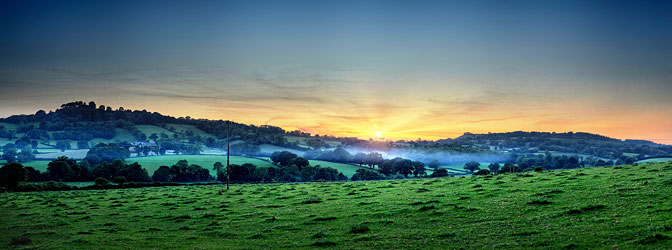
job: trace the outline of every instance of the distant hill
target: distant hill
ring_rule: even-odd
[[[529,132],[515,131],[517,132],[478,134],[467,133],[450,141],[452,142],[482,148],[487,148],[499,151],[519,153],[553,152],[589,155],[610,159],[617,159],[623,156],[643,158],[659,157],[672,155],[672,146],[668,145],[657,144],[649,141],[639,140],[621,140],[595,134],[580,132],[557,133],[551,132]]]

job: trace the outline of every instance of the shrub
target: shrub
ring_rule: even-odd
[[[99,186],[103,186],[109,184],[109,181],[106,179],[102,177],[97,177],[95,181],[95,185]]]
[[[438,168],[440,169],[436,169],[430,176],[431,177],[447,177],[448,175],[448,174],[447,170],[443,168]]]
[[[115,183],[120,185],[126,182],[126,178],[122,176],[118,176],[114,177],[112,181]]]
[[[522,170],[518,167],[512,164],[507,163],[498,173],[515,173],[522,172]]]
[[[486,169],[481,169],[479,170],[475,173],[472,175],[489,175],[491,174],[490,170]]]
[[[542,167],[538,166],[534,168],[534,171],[537,172],[542,172],[546,170]]]

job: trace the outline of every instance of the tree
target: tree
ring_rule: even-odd
[[[46,174],[50,180],[63,181],[72,181],[76,180],[78,176],[76,172],[74,172],[72,166],[76,165],[76,161],[72,159],[68,158],[64,156],[62,156],[48,163],[47,172]]]
[[[113,143],[107,144],[101,143],[96,145],[87,152],[87,158],[92,155],[94,155],[101,159],[99,161],[111,162],[116,159],[124,159],[130,157],[130,151],[126,148]],[[89,161],[91,164],[95,164],[93,162]]]
[[[511,163],[506,163],[504,166],[498,173],[513,173],[522,172],[522,170],[513,164]]]
[[[429,176],[434,177],[444,177],[448,176],[448,174],[447,170],[443,168],[438,168],[440,169],[437,169]]]
[[[369,165],[369,167],[374,168],[374,166],[380,165],[384,160],[381,153],[375,152],[370,152],[367,156],[365,162],[365,164]]]
[[[309,161],[306,159],[302,157],[295,157],[289,161],[288,166],[296,166],[300,172],[301,171],[303,167],[304,168],[308,166],[309,166]]]
[[[489,175],[491,174],[490,170],[485,169],[481,169],[479,170],[475,173],[472,175]]]
[[[161,166],[160,168],[155,171],[152,177],[153,181],[158,182],[171,182],[173,177],[171,171],[169,167],[165,166]]]
[[[61,150],[61,152],[64,152],[66,150],[71,149],[71,146],[69,142],[65,141],[60,141],[56,143],[56,148]]]
[[[214,169],[216,173],[221,173],[219,172],[225,171],[225,168],[221,162],[215,162],[213,166],[213,171]]]
[[[480,163],[474,161],[470,161],[470,162],[465,163],[464,169],[470,171],[472,173],[477,170],[479,170]]]
[[[355,181],[360,180],[382,180],[386,178],[385,175],[382,174],[374,170],[365,169],[363,168],[359,168],[361,169],[357,169],[355,174],[351,177],[351,180]]]
[[[429,162],[428,167],[433,169],[437,169],[440,165],[440,162],[438,160],[434,159],[433,160]]]
[[[426,175],[425,164],[419,161],[413,161],[413,175],[416,177],[420,176],[424,176]]]
[[[500,168],[500,164],[498,163],[492,163],[488,165],[489,170],[493,173],[497,173],[498,172]]]
[[[364,153],[360,152],[356,154],[352,157],[352,162],[358,164],[360,167],[365,163],[367,155]]]
[[[284,167],[288,166],[291,159],[298,157],[297,155],[287,151],[277,151],[273,153],[272,153],[270,157],[272,162],[277,165]]]
[[[409,177],[407,176],[412,173],[414,168],[413,163],[411,160],[405,159],[395,159],[393,166],[397,173],[401,174],[405,177]]]
[[[26,172],[22,165],[17,163],[9,163],[0,168],[0,186],[7,188],[11,190],[15,189],[18,185],[18,183],[26,179]]]

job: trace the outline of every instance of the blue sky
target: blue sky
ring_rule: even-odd
[[[173,115],[236,120],[247,123],[268,124],[320,133],[366,137],[378,132],[393,138],[436,138],[453,137],[464,132],[496,132],[513,130],[588,131],[623,138],[672,139],[671,124],[672,57],[672,3],[661,1],[136,1],[3,1],[0,7],[0,106],[0,116],[53,109],[62,103],[74,100],[92,100],[109,105],[152,110]]]

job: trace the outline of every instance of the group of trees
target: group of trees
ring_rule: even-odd
[[[202,167],[198,165],[194,164],[189,165],[188,160],[180,160],[174,165],[170,167],[166,166],[162,166],[153,173],[152,179],[157,182],[183,182],[206,181],[210,181],[214,178],[210,175],[209,170]]]
[[[293,153],[286,151],[279,151],[272,153],[270,159],[279,168],[258,168],[262,179],[265,177],[264,181],[287,181],[291,182],[302,181],[325,180],[326,181],[347,180],[347,177],[335,169],[330,167],[312,166],[310,165],[308,160]]]
[[[43,173],[29,166],[24,166],[18,163],[13,163],[7,164],[3,167],[20,168],[22,174],[17,177],[20,181],[27,181],[31,182],[46,181],[73,182],[79,182],[92,181],[98,178],[103,178],[108,180],[112,180],[117,177],[122,177],[126,180],[136,182],[151,182],[152,180],[145,169],[137,163],[127,164],[119,159],[115,160],[110,163],[104,162],[94,167],[90,167],[88,162],[84,160],[79,162],[70,158],[63,156],[48,163],[47,171]],[[17,173],[14,169],[12,173]]]
[[[5,160],[10,163],[15,162],[25,162],[34,160],[34,154],[37,152],[33,149],[33,146],[29,144],[25,141],[18,141],[17,139],[17,144],[11,143],[5,144],[2,148],[3,153],[1,159]]]

